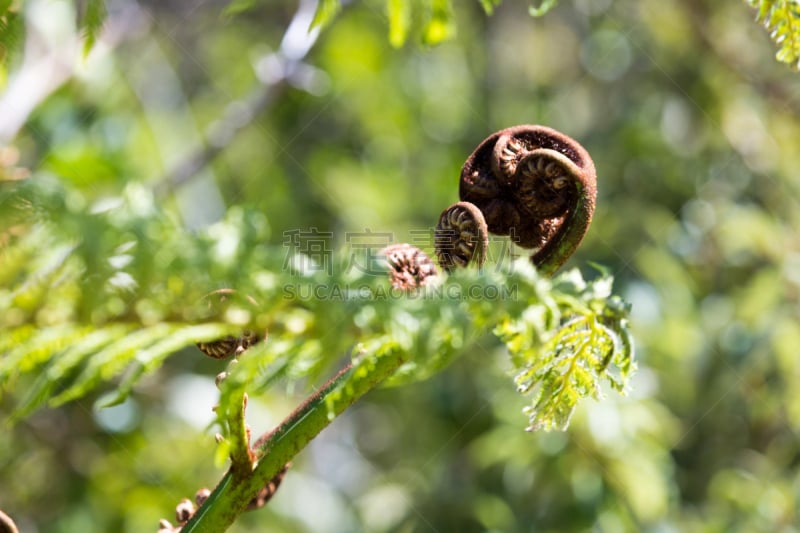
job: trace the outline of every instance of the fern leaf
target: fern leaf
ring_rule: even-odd
[[[21,48],[22,38],[24,27],[23,17],[13,8],[11,0],[0,0],[0,88],[5,84],[6,71],[5,66],[9,56],[15,51]]]
[[[19,287],[0,297],[9,300],[1,305],[0,307],[13,307],[22,312],[32,312],[41,307],[48,296],[48,292],[63,279],[62,275],[68,267],[68,260],[76,248],[71,245],[67,244],[58,247],[48,253],[41,253],[41,256],[31,261],[34,271],[28,274],[24,282]]]
[[[543,331],[540,324],[535,324],[535,315],[514,319],[509,317],[496,328],[496,333],[506,344],[518,369],[514,379],[518,392],[531,397],[531,405],[524,410],[529,418],[528,431],[566,429],[580,399],[586,397],[599,398],[603,380],[618,392],[623,393],[629,377],[635,369],[632,344],[627,327],[628,307],[613,298],[611,307],[606,304],[610,278],[604,277],[587,284],[578,275],[576,270],[561,275],[554,283],[555,287],[572,287],[575,293],[559,294],[558,299],[572,311],[570,319],[554,331]]]
[[[71,343],[75,342],[89,331],[89,327],[77,327],[71,324],[67,324],[34,331],[32,335],[30,333],[32,328],[24,327],[19,331],[12,331],[10,337],[20,338],[29,335],[26,339],[6,353],[0,362],[0,381],[4,381],[16,374],[30,372],[49,359],[54,353],[58,353],[69,347]]]
[[[115,391],[112,397],[103,403],[104,408],[122,403],[128,397],[134,386],[144,374],[153,372],[159,368],[168,356],[188,346],[194,345],[198,342],[211,341],[225,336],[231,333],[231,326],[223,324],[205,324],[199,325],[182,327],[173,331],[167,336],[137,354],[132,367]]]
[[[134,360],[139,350],[148,348],[171,334],[176,330],[176,326],[172,324],[158,324],[154,326],[136,331],[91,356],[86,362],[86,366],[74,382],[65,390],[52,399],[51,405],[57,406],[81,397],[97,387],[101,383],[118,375]]]
[[[132,325],[117,324],[92,331],[72,344],[70,347],[51,359],[48,364],[38,376],[11,416],[13,422],[24,418],[49,401],[56,391],[66,389],[71,380],[71,375],[75,368],[91,356],[113,342],[123,337],[133,329]]]
[[[101,32],[104,23],[106,18],[106,9],[105,0],[86,0],[85,8],[81,22],[82,29],[85,38],[83,51],[85,56],[89,54]]]
[[[795,0],[747,0],[749,4],[757,10],[757,19],[769,33],[770,37],[778,47],[775,58],[780,62],[785,63],[796,69],[800,69],[800,3]]]

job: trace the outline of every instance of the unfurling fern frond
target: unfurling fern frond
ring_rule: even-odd
[[[237,411],[244,391],[256,395],[280,379],[319,378],[350,356],[354,365],[353,379],[364,379],[381,354],[391,352],[400,366],[393,370],[389,385],[425,379],[442,369],[475,341],[493,332],[508,345],[521,392],[534,392],[531,427],[564,429],[580,397],[597,396],[602,378],[621,391],[633,365],[626,329],[627,307],[610,297],[610,277],[586,283],[575,270],[552,280],[540,276],[528,261],[512,264],[508,270],[462,270],[426,283],[410,294],[392,288],[387,277],[342,268],[332,272],[296,267],[310,264],[307,258],[286,256],[291,250],[267,245],[268,225],[262,214],[233,207],[223,221],[192,235],[156,209],[154,200],[143,187],[130,184],[122,196],[92,206],[78,193],[38,178],[0,186],[0,365],[1,401],[13,404],[13,419],[25,417],[43,405],[57,406],[100,389],[112,389],[110,404],[124,400],[142,376],[159,369],[167,357],[188,347],[200,357],[195,345],[242,334],[244,330],[263,332],[267,340],[250,346],[224,379],[218,416]],[[211,306],[205,295],[221,288],[234,288],[247,299],[228,298],[224,305]]]

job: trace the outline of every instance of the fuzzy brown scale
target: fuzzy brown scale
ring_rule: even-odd
[[[471,263],[475,263],[479,268],[484,263],[488,246],[488,232],[485,220],[480,210],[472,204],[467,202],[458,202],[445,209],[441,214],[435,232],[435,250],[438,263],[444,270],[449,272],[458,267],[465,267]]]
[[[522,247],[540,249],[532,258],[536,265],[550,263],[557,269],[577,247],[591,220],[596,200],[596,172],[590,156],[582,146],[569,136],[547,127],[532,125],[521,125],[496,132],[483,141],[469,157],[462,168],[459,192],[461,200],[472,203],[483,213],[489,232],[510,237]]]

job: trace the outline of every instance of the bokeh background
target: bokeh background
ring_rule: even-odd
[[[314,2],[238,2],[241,12],[224,14],[228,1],[111,1],[105,30],[90,55],[82,57],[73,3],[60,0],[31,0],[25,4],[25,44],[10,60],[0,96],[0,142],[4,172],[48,172],[93,199],[138,183],[157,191],[158,205],[192,230],[211,224],[237,205],[264,212],[272,244],[283,245],[286,232],[314,227],[333,234],[333,248],[342,249],[347,232],[391,231],[400,242],[433,225],[442,209],[456,200],[460,164],[481,140],[495,130],[525,122],[552,126],[579,140],[591,153],[598,169],[599,197],[595,222],[570,264],[591,276],[590,261],[605,265],[616,277],[615,291],[631,302],[639,368],[628,396],[582,403],[566,433],[526,433],[522,399],[513,390],[503,352],[478,346],[428,382],[373,392],[339,419],[299,456],[275,498],[265,509],[244,515],[231,531],[313,532],[754,531],[799,531],[800,477],[800,321],[800,74],[774,61],[774,48],[745,1],[715,0],[564,0],[542,19],[528,16],[528,2],[507,0],[488,17],[477,1],[455,2],[453,37],[438,46],[421,45],[414,19],[410,41],[398,49],[390,44],[384,1],[350,1],[322,33],[306,33]],[[224,468],[215,466],[211,408],[217,394],[212,378],[223,368],[193,348],[177,353],[122,406],[98,411],[91,397],[56,410],[44,410],[0,435],[0,507],[15,517],[24,533],[153,532],[178,501],[220,478]],[[249,421],[257,433],[269,428],[294,406],[306,390],[279,388],[250,402]]]

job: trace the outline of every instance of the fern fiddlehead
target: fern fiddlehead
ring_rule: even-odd
[[[468,158],[462,169],[460,181],[460,198],[477,206],[483,214],[490,233],[508,236],[522,247],[538,249],[530,258],[542,274],[553,275],[577,248],[588,229],[595,208],[597,189],[594,163],[588,153],[577,141],[562,133],[547,127],[535,125],[520,125],[495,132],[483,141]]]
[[[461,201],[443,210],[434,233],[436,258],[444,271],[455,276],[449,279],[458,284],[470,279],[453,271],[471,264],[483,265],[488,247],[488,232],[509,236],[524,247],[537,249],[531,258],[539,273],[523,269],[513,281],[529,285],[556,272],[579,245],[590,224],[596,202],[596,178],[594,164],[585,149],[573,139],[550,128],[524,125],[500,130],[482,142],[465,163],[461,173],[460,190]],[[494,332],[508,346],[519,372],[515,379],[521,393],[535,396],[528,410],[530,429],[566,429],[579,397],[599,397],[599,379],[606,377],[621,390],[632,367],[632,350],[615,333],[626,328],[627,307],[607,319],[614,323],[605,327],[602,299],[608,296],[597,285],[605,285],[603,280],[595,284],[573,288],[592,305],[576,307],[577,318],[553,316],[554,323],[534,325],[510,312],[499,312],[490,322],[500,321]],[[233,468],[188,521],[180,520],[182,531],[205,532],[227,527],[243,509],[263,505],[271,496],[285,473],[286,463],[351,403],[382,382],[392,379],[411,361],[407,347],[387,335],[376,339],[345,368],[305,402],[277,428],[261,437],[249,451],[253,452],[252,470],[241,472]],[[396,244],[383,249],[391,287],[409,293],[425,287],[439,277],[436,266],[424,252],[408,244]],[[612,363],[620,368],[621,378],[618,384],[606,369]]]
[[[476,206],[468,202],[458,202],[445,209],[440,216],[435,232],[435,247],[437,259],[440,265],[445,271],[450,272],[457,267],[464,267],[471,263],[475,263],[480,268],[485,261],[488,245],[488,232],[486,223],[482,213]]]
[[[401,243],[388,246],[380,254],[385,256],[389,272],[390,282],[393,288],[405,291],[412,290],[424,286],[438,274],[435,264],[426,254],[417,248],[405,243]]]

